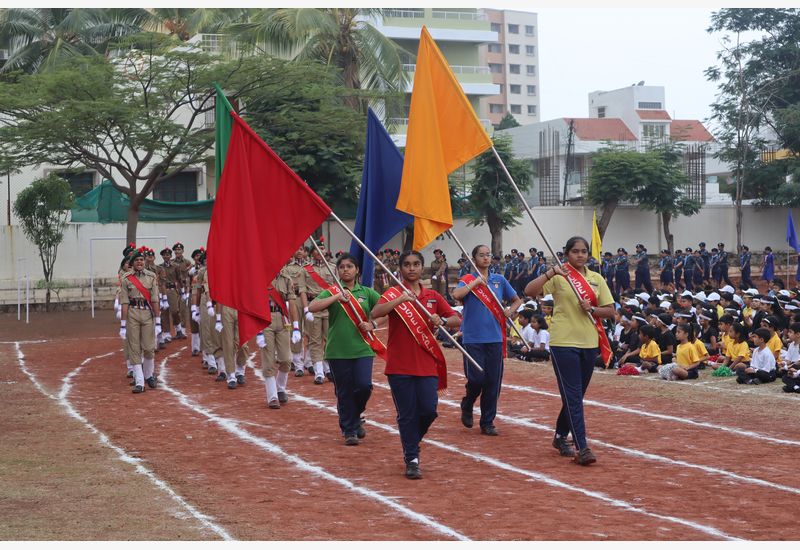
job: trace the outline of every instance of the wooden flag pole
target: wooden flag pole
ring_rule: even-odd
[[[488,281],[483,278],[471,257],[466,251],[463,245],[450,228],[447,232],[454,240],[462,252],[467,258],[470,264],[480,278],[488,288]],[[506,317],[507,322],[512,329],[522,341],[524,345],[530,349],[530,344],[522,335],[512,320]],[[499,306],[504,309],[502,302],[498,296],[494,292],[490,290],[490,292]]]
[[[351,236],[351,237],[377,264],[381,266],[398,285],[405,291],[411,293],[411,292],[394,274],[353,232],[332,210],[330,216]],[[446,329],[442,331],[455,347],[466,357],[468,361],[480,371],[485,371],[477,362],[456,340]],[[415,303],[420,311],[430,319],[432,315],[415,296]]]

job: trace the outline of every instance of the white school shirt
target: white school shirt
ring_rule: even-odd
[[[765,347],[764,349],[756,348],[752,353],[750,365],[753,369],[769,372],[776,370],[776,363],[775,358],[772,352],[769,348]]]
[[[544,349],[548,351],[550,350],[549,342],[550,340],[550,336],[548,331],[544,329],[540,329],[536,334],[536,339],[535,344],[537,347],[544,343]]]
[[[522,328],[520,332],[525,341],[532,346],[536,345],[535,344],[536,338],[536,334],[530,323]]]
[[[614,328],[613,339],[613,341],[618,342],[620,341],[620,337],[624,328],[622,324],[621,323],[617,323]]]
[[[781,353],[782,359],[789,363],[800,361],[800,346],[792,341],[786,351]]]

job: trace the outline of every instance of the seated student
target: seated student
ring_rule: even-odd
[[[531,325],[531,321],[536,312],[529,308],[523,308],[519,313],[517,320],[519,323],[520,333],[526,342],[520,340],[512,330],[509,342],[509,351],[520,359],[525,359],[521,356],[529,349],[525,346],[525,342],[533,345],[536,337],[535,333]]]
[[[800,393],[800,322],[793,322],[787,330],[787,335],[790,341],[789,346],[783,357],[783,361],[779,373],[784,384],[783,391],[789,393]]]
[[[776,330],[779,321],[773,316],[770,315],[764,318],[761,322],[761,327],[767,330],[769,334],[767,341],[767,347],[773,354],[777,362],[780,358],[780,354],[783,348],[783,343],[779,335]]]
[[[726,347],[726,351],[721,365],[727,366],[734,371],[740,367],[745,367],[749,366],[750,356],[750,349],[747,342],[747,332],[744,326],[739,323],[733,323],[730,327],[728,332],[729,340]]]
[[[631,362],[638,363],[638,356],[640,345],[638,330],[640,326],[646,324],[645,320],[638,313],[634,314],[627,312],[622,318],[622,322],[625,329],[620,338],[620,344],[616,358],[615,368],[619,368],[626,362]]]
[[[706,368],[710,356],[706,347],[700,338],[697,337],[701,328],[698,324],[692,323],[693,334],[690,343],[695,346],[700,363],[698,368],[701,370]]]
[[[656,340],[661,351],[661,364],[671,363],[673,361],[674,351],[678,344],[672,331],[672,315],[666,313],[658,316],[658,327],[660,331],[656,338]]]
[[[690,340],[695,339],[694,324],[685,324],[676,327],[676,338],[679,343],[675,355],[677,361],[662,366],[658,368],[658,372],[662,379],[673,381],[678,380],[695,379],[699,377],[699,373],[698,368],[701,362],[696,347]]]
[[[728,344],[730,343],[729,331],[731,326],[736,320],[731,315],[727,314],[719,318],[719,331],[720,335],[719,344],[719,357],[718,362],[721,362],[726,353]]]
[[[640,362],[639,372],[647,372],[656,373],[659,365],[661,365],[661,351],[656,341],[659,331],[656,327],[649,325],[644,325],[639,330],[639,336],[641,343],[640,349],[638,355]]]
[[[753,331],[751,337],[754,343],[757,347],[753,350],[752,357],[749,365],[745,365],[737,366],[735,370],[737,375],[737,383],[742,384],[756,384],[775,381],[777,373],[775,357],[767,345],[770,335],[768,329],[760,328]]]
[[[704,345],[708,355],[719,355],[719,331],[714,321],[714,317],[711,311],[703,308],[698,316],[701,329],[700,339]]]
[[[542,315],[535,315],[532,319],[531,326],[533,327],[534,337],[531,348],[522,348],[524,358],[528,361],[545,361],[550,359],[550,348],[549,343],[550,339],[547,322]]]

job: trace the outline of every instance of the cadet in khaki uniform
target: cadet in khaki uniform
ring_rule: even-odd
[[[160,312],[158,302],[152,300],[158,293],[155,273],[144,269],[145,259],[142,251],[136,251],[132,256],[133,270],[126,273],[122,279],[120,298],[122,309],[120,336],[125,338],[134,377],[133,393],[143,393],[145,380],[151,388],[155,388],[157,383],[154,373],[155,366],[154,362],[155,340],[161,329]]]
[[[132,266],[130,263],[130,259],[136,248],[134,243],[129,243],[123,251],[123,259],[118,270],[118,280],[115,298],[115,315],[118,320],[122,320],[122,309],[120,299],[122,281],[123,277],[128,271],[132,270]],[[124,349],[126,364],[127,378],[133,378],[133,368],[130,361],[127,343]]]
[[[431,288],[436,291],[442,296],[446,296],[447,290],[447,263],[442,250],[437,248],[434,252],[435,258],[431,263]]]
[[[203,356],[209,374],[216,374],[218,370],[218,362],[222,362],[222,352],[221,335],[219,331],[215,330],[216,312],[214,304],[209,295],[208,272],[206,266],[207,253],[203,252],[200,258],[201,267],[198,272],[196,279],[198,287],[198,293],[196,297],[196,305],[200,312],[200,331]]]
[[[191,342],[192,356],[196,356],[200,355],[201,349],[201,338],[199,322],[200,320],[200,313],[199,308],[196,304],[196,297],[199,293],[199,288],[196,281],[197,277],[197,270],[201,267],[199,259],[204,250],[197,249],[193,251],[191,256],[194,263],[188,271],[190,290],[190,295],[189,299],[191,306]]]
[[[172,248],[175,253],[175,258],[173,263],[177,266],[177,281],[180,292],[180,299],[178,302],[178,311],[180,318],[180,336],[176,333],[176,338],[185,339],[186,335],[190,328],[190,312],[189,308],[190,290],[189,276],[188,272],[192,266],[192,262],[183,256],[184,250],[184,245],[177,241]]]
[[[166,248],[160,252],[164,261],[161,265],[165,274],[164,288],[167,299],[167,304],[171,320],[171,324],[175,326],[175,339],[181,339],[185,337],[180,317],[180,308],[179,303],[182,292],[182,288],[180,280],[179,266],[171,259],[172,253],[171,249]],[[171,338],[165,340],[169,342]]]
[[[265,381],[266,398],[268,407],[274,409],[279,409],[282,403],[287,403],[286,386],[291,365],[291,343],[302,340],[296,310],[292,308],[287,309],[290,319],[286,318],[283,313],[286,302],[291,300],[294,294],[292,281],[283,269],[273,281],[268,291],[270,295],[269,303],[270,307],[271,324],[256,336],[256,342],[261,350],[261,359],[262,371]],[[289,329],[289,321],[291,321],[291,337]],[[278,297],[272,296],[277,291]],[[283,303],[276,303],[276,299]]]
[[[245,385],[245,368],[248,350],[247,345],[239,346],[238,310],[218,303],[216,310],[216,317],[215,330],[221,332],[222,358],[217,360],[218,374],[216,381],[227,381],[227,389],[236,389],[237,385]]]
[[[167,343],[172,342],[171,327],[172,329],[170,310],[168,296],[168,273],[166,267],[171,264],[171,249],[165,247],[160,253],[162,260],[162,264],[154,266],[157,274],[160,294],[160,302],[162,326],[162,332],[159,338],[159,349],[165,348]]]
[[[328,333],[328,321],[329,317],[327,309],[314,313],[308,312],[306,307],[304,328],[308,341],[309,354],[314,367],[315,384],[323,384],[325,376],[330,376],[330,367],[324,359],[324,339]],[[316,250],[312,250],[313,263],[310,267],[329,285],[335,284],[329,270],[325,265],[326,261]],[[308,302],[313,301],[326,288],[321,288],[306,268],[305,273],[305,284]],[[336,267],[331,265],[332,270]]]
[[[292,281],[294,298],[290,299],[290,307],[295,310],[296,317],[301,324],[303,320],[302,312],[305,314],[308,305],[308,301],[306,297],[305,278],[305,268],[307,251],[302,245],[295,253],[292,259],[282,270]],[[292,362],[294,366],[295,376],[299,377],[304,375],[304,352],[301,338],[301,342],[293,343],[291,347],[292,355]]]

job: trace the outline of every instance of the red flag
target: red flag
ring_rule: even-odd
[[[208,276],[212,300],[238,310],[240,345],[271,323],[267,289],[287,260],[309,236],[331,214],[331,209],[260,138],[239,116],[231,112],[234,124],[212,215],[208,239]]]

